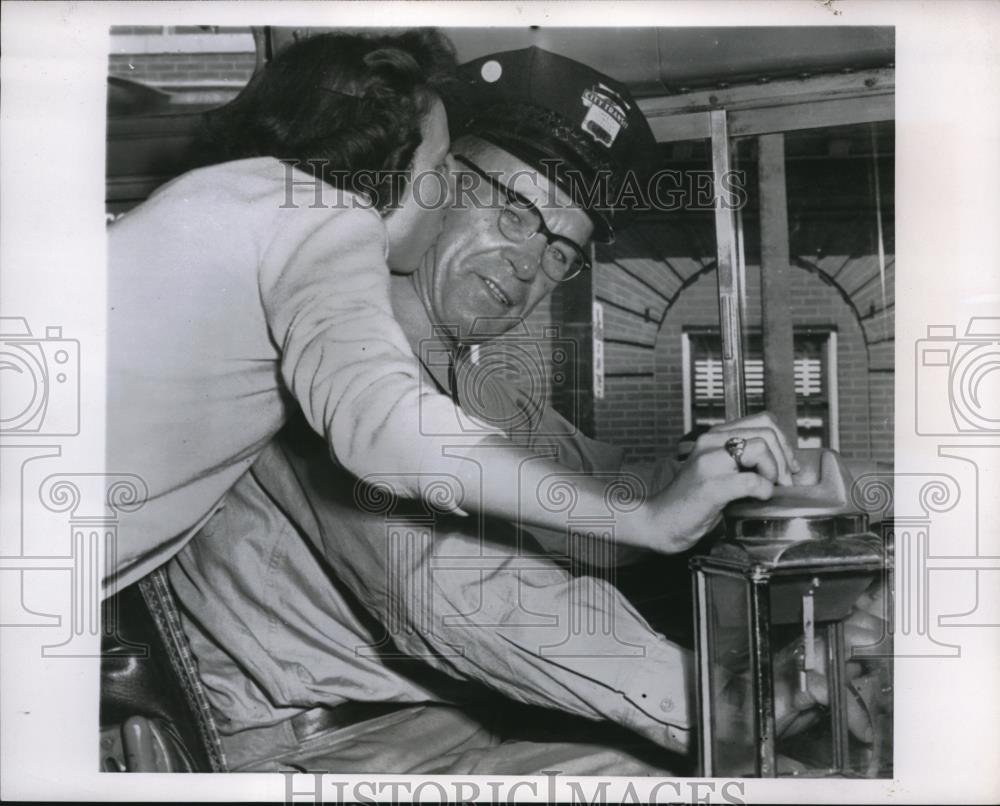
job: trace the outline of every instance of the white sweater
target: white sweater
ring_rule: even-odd
[[[326,438],[335,458],[355,475],[400,473],[400,494],[419,496],[418,476],[447,440],[440,435],[461,433],[452,401],[421,384],[419,367],[388,303],[387,235],[380,217],[358,197],[321,184],[273,159],[259,157],[195,170],[169,183],[109,228],[108,472],[138,474],[148,490],[136,510],[120,514],[117,555],[104,586],[106,595],[140,578],[178,552],[285,421],[290,405],[299,404],[312,427]]]

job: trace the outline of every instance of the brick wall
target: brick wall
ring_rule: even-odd
[[[156,86],[170,86],[175,84],[204,83],[246,83],[253,72],[256,57],[254,53],[150,53],[146,54],[111,54],[109,58],[109,74],[116,77],[125,78]]]
[[[617,337],[627,336],[653,348],[610,344],[606,348],[606,398],[596,404],[596,437],[627,448],[630,458],[638,461],[674,453],[684,430],[681,335],[685,326],[718,326],[717,278],[714,269],[702,273],[680,293],[666,311],[662,327],[606,305],[606,331]],[[838,359],[840,446],[845,457],[892,460],[893,374],[871,367],[863,329],[849,302],[821,275],[798,267],[790,276],[792,304],[790,314],[793,326],[824,326],[838,331]],[[634,285],[610,264],[599,266],[601,295],[626,307],[636,305]],[[748,266],[748,291],[749,325],[759,327],[759,270]]]
[[[605,326],[605,398],[594,402],[593,437],[627,448],[628,460],[640,462],[675,453],[684,430],[681,334],[686,326],[718,326],[717,279],[708,259],[670,257],[670,269],[661,263],[638,264],[633,257],[599,261],[593,271],[593,294],[603,302]],[[845,289],[835,285],[820,267],[791,269],[792,324],[797,327],[816,326],[837,331],[838,393],[840,450],[849,459],[871,458],[891,462],[893,457],[894,393],[892,325],[891,315],[870,316]],[[562,301],[559,289],[548,302],[541,305],[524,323],[535,339],[562,318]],[[747,271],[749,326],[760,328],[759,269],[751,265]],[[865,255],[847,264],[848,278],[859,273],[853,262],[869,264]],[[552,396],[551,368],[547,370],[546,392]],[[864,296],[871,284],[853,282]],[[675,296],[656,292],[672,284]],[[844,266],[844,259],[830,259],[831,265]],[[542,342],[542,356],[548,355],[549,342]],[[647,287],[635,278],[651,282]],[[891,296],[891,270],[888,277]]]

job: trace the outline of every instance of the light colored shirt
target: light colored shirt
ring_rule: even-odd
[[[387,237],[381,218],[362,198],[326,186],[270,157],[232,162],[193,171],[169,183],[109,228],[107,469],[140,477],[146,490],[120,518],[116,561],[104,593],[109,594],[145,575],[179,550],[284,423],[296,403],[342,465],[356,475],[395,469],[399,494],[417,496],[425,459],[440,455],[440,439],[412,431],[417,409],[431,434],[453,430],[457,410],[448,398],[421,384],[418,363],[393,316],[388,296]]]
[[[417,702],[449,699],[447,681],[475,681],[518,701],[626,725],[674,750],[685,749],[693,716],[690,654],[655,632],[611,583],[581,572],[581,559],[608,563],[608,551],[565,534],[545,536],[551,555],[510,524],[475,518],[457,518],[424,505],[387,498],[351,484],[312,447],[283,439],[270,445],[227,497],[224,506],[169,567],[201,674],[225,734],[274,723],[310,708],[348,701]],[[613,475],[621,470],[622,451],[586,438],[551,409],[543,409],[517,437],[539,454],[555,454],[568,469]],[[426,352],[430,327],[405,278],[394,278],[394,306],[417,354]],[[481,397],[510,412],[524,410],[524,401],[505,384],[480,387]],[[661,465],[656,487],[669,480],[669,468]]]

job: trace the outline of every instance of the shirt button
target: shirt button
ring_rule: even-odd
[[[669,713],[674,709],[675,705],[673,700],[669,698],[663,698],[660,703],[660,708],[662,712]]]

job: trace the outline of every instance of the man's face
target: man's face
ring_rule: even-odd
[[[467,341],[493,337],[509,329],[519,318],[527,316],[534,307],[551,292],[556,283],[541,270],[541,257],[548,244],[541,234],[519,243],[512,242],[500,230],[501,201],[488,184],[470,171],[467,176],[455,175],[457,188],[472,188],[456,191],[455,205],[446,216],[442,233],[426,257],[416,275],[417,287],[435,324],[459,327],[462,340]],[[584,211],[572,205],[567,197],[529,166],[501,149],[477,140],[473,149],[467,138],[455,143],[454,154],[467,156],[480,168],[537,206],[549,230],[585,248],[592,233],[592,223]],[[501,324],[487,322],[498,317],[513,320]],[[483,320],[475,330],[476,336],[469,339],[477,320]],[[454,169],[461,173],[465,168],[459,162]]]

